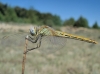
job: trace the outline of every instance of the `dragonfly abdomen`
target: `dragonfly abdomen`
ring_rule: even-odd
[[[56,31],[56,35],[59,36],[68,38],[75,39],[87,42],[97,44],[97,42],[91,39],[83,37],[70,34],[58,31]]]

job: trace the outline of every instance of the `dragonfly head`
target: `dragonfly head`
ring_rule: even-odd
[[[30,28],[30,34],[33,36],[37,35],[36,34],[36,27],[34,26]]]

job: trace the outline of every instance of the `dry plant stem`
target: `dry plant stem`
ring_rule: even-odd
[[[22,66],[22,74],[24,74],[25,66],[26,57],[26,53],[23,53],[23,57]],[[25,39],[25,47],[24,52],[28,51],[27,50],[27,47],[28,41],[29,40]]]

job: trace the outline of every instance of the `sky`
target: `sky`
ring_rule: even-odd
[[[54,15],[57,14],[55,15],[59,15],[62,20],[64,20],[68,19],[72,17],[76,20],[81,16],[82,16],[88,20],[89,26],[92,26],[96,21],[100,27],[100,0],[0,0],[0,2],[4,3],[5,5],[5,3],[13,7],[18,6],[29,9],[30,8],[32,7],[33,8],[43,13],[47,13],[48,12]]]

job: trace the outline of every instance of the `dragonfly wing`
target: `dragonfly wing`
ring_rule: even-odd
[[[18,48],[18,49],[22,47],[24,47],[25,41],[25,36],[29,33],[24,32],[18,33],[20,32],[16,33],[14,32],[10,33],[12,32],[9,32],[5,33],[0,33],[1,37],[0,38],[0,44],[1,48],[0,49],[13,49]]]
[[[63,49],[63,48],[67,43],[67,38],[62,37],[50,36],[45,36],[42,38],[41,47],[39,49],[43,52],[48,53],[52,53],[58,51],[60,50],[58,49]]]
[[[22,33],[18,34],[20,33],[0,33],[1,37],[0,38],[0,42],[1,48],[0,46],[1,51],[3,49],[12,50],[16,50],[14,49],[19,50],[21,49],[22,51],[24,49],[25,39],[26,35],[27,35],[29,34],[24,32]],[[61,49],[66,45],[67,39],[62,37],[50,36],[44,36],[43,38],[42,36],[41,44],[40,48],[37,49],[41,51],[44,53],[52,53],[60,49]],[[29,49],[32,48],[36,47],[39,41],[38,42],[33,44],[34,43],[28,42],[28,47]]]

